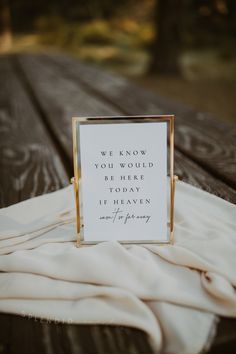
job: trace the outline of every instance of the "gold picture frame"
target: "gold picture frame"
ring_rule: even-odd
[[[148,240],[150,241],[119,241],[120,243],[127,244],[173,244],[174,240],[174,207],[175,185],[178,178],[174,173],[174,125],[175,115],[137,115],[135,116],[110,116],[76,117],[72,117],[73,150],[74,176],[71,180],[74,187],[76,211],[76,222],[77,244],[78,248],[82,245],[89,245],[96,244],[104,241],[85,241],[83,235],[83,218],[81,198],[81,176],[80,153],[78,138],[78,130],[80,124],[92,124],[117,123],[115,124],[124,123],[136,123],[143,122],[141,123],[156,122],[167,122],[168,124],[169,157],[169,172],[170,194],[169,221],[168,220],[169,236],[168,241]]]

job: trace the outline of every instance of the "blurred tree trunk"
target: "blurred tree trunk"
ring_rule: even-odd
[[[12,42],[11,22],[10,9],[9,3],[8,0],[0,0],[0,53],[2,53],[6,52],[11,48]]]
[[[155,12],[154,16],[155,26],[155,37],[154,42],[151,49],[151,61],[149,69],[150,73],[168,74],[172,74],[176,75],[180,74],[179,57],[181,47],[180,28],[181,18],[183,7],[183,0],[156,0]]]

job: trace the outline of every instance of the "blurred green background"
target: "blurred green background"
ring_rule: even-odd
[[[98,65],[126,76],[132,80],[165,96],[191,105],[199,110],[211,112],[220,119],[228,120],[236,122],[235,95],[236,90],[236,0],[121,0],[117,1],[101,0],[33,0],[0,0],[0,54],[19,52],[52,52],[59,51]]]

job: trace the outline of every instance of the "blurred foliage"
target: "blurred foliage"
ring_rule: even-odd
[[[235,46],[236,32],[236,0],[197,0],[189,2],[188,7],[189,18],[185,27],[183,21],[182,36],[182,42],[186,47],[208,49],[211,47],[217,48],[221,47],[224,51],[228,51],[229,55],[233,54],[235,57],[236,50]]]
[[[67,46],[76,47],[84,45],[112,45],[110,44],[126,46],[144,47],[150,44],[153,38],[153,27],[148,23],[139,24],[135,21],[129,18],[113,19],[109,21],[101,20],[99,19],[83,23],[68,23],[63,18],[58,16],[46,17],[45,16],[40,18],[36,21],[36,30],[40,33],[42,40],[45,44],[50,44],[54,43],[60,46]]]
[[[95,19],[99,19],[108,20],[115,17],[122,17],[125,15],[129,14],[129,17],[140,17],[145,18],[145,16],[150,18],[150,7],[152,7],[155,0],[120,0],[118,1],[106,0],[36,0],[32,1],[28,0],[12,0],[9,3],[11,8],[13,23],[13,27],[18,31],[24,31],[34,27],[34,23],[39,17],[46,16],[51,17],[58,16],[62,18],[67,22],[88,22]]]
[[[11,14],[11,26],[15,34],[13,44],[19,51],[21,42],[27,48],[33,50],[40,47],[48,49],[57,49],[65,51],[80,58],[96,62],[117,69],[123,66],[127,72],[132,74],[145,72],[150,62],[154,63],[153,72],[162,73],[181,72],[178,66],[191,67],[188,77],[196,77],[198,70],[197,66],[204,61],[214,76],[218,69],[223,72],[226,65],[229,69],[226,74],[226,78],[232,76],[230,72],[235,72],[236,48],[235,44],[236,32],[236,0],[122,0],[118,1],[106,0],[10,0],[0,0],[9,6]],[[27,32],[31,37],[25,38]]]
[[[175,15],[176,11],[180,12],[179,24],[180,28],[182,42],[186,45],[206,45],[210,43],[215,44],[227,38],[235,38],[236,34],[236,0],[174,0],[170,1],[166,0],[121,0],[117,1],[107,0],[36,0],[0,0],[8,3],[11,10],[13,29],[17,31],[24,31],[33,30],[35,23],[40,18],[52,19],[58,28],[59,23],[56,19],[60,18],[61,22],[70,23],[88,23],[95,20],[109,21],[115,18],[128,18],[138,22],[140,24],[147,22],[152,23],[155,27],[157,18],[154,7],[157,8],[159,3],[169,3],[166,13],[160,15],[167,24],[170,16]]]
[[[39,35],[40,44],[56,48],[60,48],[78,57],[91,62],[95,62],[100,64],[104,64],[113,68],[125,66],[128,72],[135,73],[145,64],[146,65],[149,57],[147,48],[151,45],[154,35],[154,28],[150,22],[144,22],[140,24],[136,20],[125,17],[113,18],[108,21],[101,19],[95,19],[88,22],[69,23],[59,16],[52,16],[48,17],[44,16],[37,20],[35,26]]]
[[[156,30],[155,40],[153,42],[151,54],[152,58],[151,62],[150,71],[168,74],[181,74],[180,63],[180,58],[184,51],[189,50],[223,50],[232,58],[236,57],[235,41],[236,35],[236,0],[157,0],[154,12],[154,22]]]

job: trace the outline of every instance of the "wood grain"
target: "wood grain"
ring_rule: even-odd
[[[132,111],[127,112],[123,107],[121,102],[119,110],[113,103],[107,103],[106,98],[102,97],[95,92],[83,87],[83,85],[76,75],[72,75],[66,70],[62,70],[60,66],[55,66],[51,60],[47,60],[44,56],[19,56],[18,63],[28,83],[35,98],[43,109],[48,124],[56,134],[72,166],[72,149],[71,126],[71,117],[81,115],[112,115],[132,114]],[[236,191],[228,186],[222,181],[211,174],[176,149],[175,158],[175,173],[179,175],[181,179],[193,185],[215,194],[231,202],[236,203]],[[74,70],[71,63],[70,69]]]
[[[25,317],[9,314],[0,314],[0,353],[9,354],[41,353],[48,354],[116,354],[153,354],[153,351],[147,339],[147,335],[141,330],[118,326],[98,325],[94,326],[90,325],[77,325],[56,323],[25,316]]]
[[[65,152],[68,159],[72,162],[72,117],[80,115],[95,115],[99,112],[104,115],[114,114],[118,114],[121,112],[108,103],[101,102],[97,97],[90,94],[75,82],[63,74],[63,73],[59,68],[43,64],[37,57],[31,56],[20,56],[14,61],[18,63],[18,68],[21,72],[22,79],[26,79],[27,83],[32,95],[36,100],[42,109],[45,119],[49,124],[55,135],[59,140]]]
[[[229,123],[223,123],[214,119],[208,114],[202,112],[198,112],[184,105],[166,99],[158,95],[130,83],[127,79],[112,75],[102,70],[82,63],[67,57],[59,56],[44,56],[44,59],[60,65],[62,71],[66,70],[72,77],[76,78],[85,85],[85,87],[101,96],[116,107],[129,114],[175,114],[177,118],[176,123],[175,142],[178,149],[208,171],[224,181],[235,189],[236,187],[236,127]]]
[[[0,147],[1,151],[0,168],[1,172],[0,177],[0,203],[2,207],[16,202],[60,188],[68,183],[68,177],[61,161],[54,146],[51,142],[46,131],[41,123],[40,118],[25,91],[23,86],[17,78],[9,61],[8,58],[0,58],[0,80],[1,84],[0,97]]]

